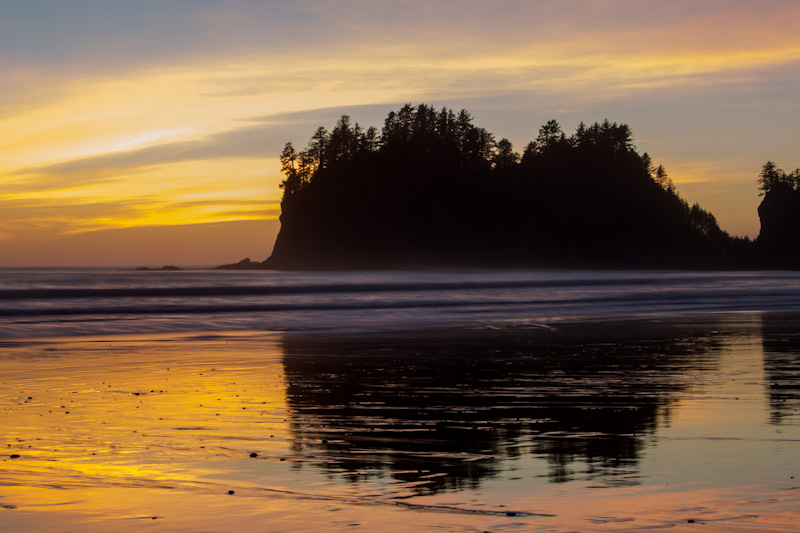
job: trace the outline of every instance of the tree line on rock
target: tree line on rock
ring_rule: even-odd
[[[719,260],[754,253],[750,239],[732,237],[720,228],[714,216],[696,204],[690,206],[677,192],[665,169],[637,151],[629,126],[606,121],[581,125],[568,136],[554,119],[547,122],[519,154],[505,137],[498,140],[484,128],[477,127],[469,111],[410,104],[388,114],[381,129],[365,128],[343,115],[332,129],[318,128],[304,149],[298,151],[289,141],[281,154],[283,188],[281,228],[271,257],[263,265],[268,268],[392,268],[422,266],[508,266],[658,264]],[[800,173],[785,174],[772,166],[759,181],[766,195],[790,182],[797,193]]]
[[[800,167],[789,174],[778,168],[774,162],[768,161],[763,167],[758,179],[759,193],[765,197],[758,208],[759,217],[761,221],[761,229],[757,242],[762,253],[774,257],[788,257],[795,258],[800,257]]]

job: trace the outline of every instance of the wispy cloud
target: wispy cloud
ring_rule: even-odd
[[[18,172],[23,174],[68,175],[79,174],[85,176],[100,172],[107,173],[122,169],[126,170],[186,161],[216,159],[236,157],[265,157],[265,138],[270,132],[271,128],[257,127],[249,127],[221,133],[196,141],[185,141],[165,143],[138,149],[116,152],[95,156],[76,159],[41,167],[23,168]]]
[[[8,235],[21,234],[48,234],[52,237],[113,227],[120,228],[144,225],[184,225],[190,220],[200,220],[205,223],[241,220],[255,220],[276,219],[280,213],[279,204],[267,202],[260,198],[220,198],[210,202],[208,198],[193,200],[173,200],[166,198],[143,195],[137,197],[119,198],[103,201],[90,197],[77,197],[68,202],[60,201],[56,198],[22,199],[5,200],[0,202],[4,220],[3,229]]]
[[[333,123],[343,114],[350,114],[362,107],[361,111],[373,116],[385,115],[388,105],[373,105],[369,106],[340,106],[242,118],[236,121],[255,124],[216,133],[197,140],[172,142],[151,145],[143,148],[116,151],[99,155],[78,158],[43,166],[26,167],[16,170],[14,174],[54,176],[79,176],[79,179],[90,180],[99,173],[105,175],[123,169],[127,171],[148,167],[180,162],[214,160],[230,158],[267,159],[274,160],[285,142],[290,141],[294,135],[297,142],[308,136],[313,126]]]

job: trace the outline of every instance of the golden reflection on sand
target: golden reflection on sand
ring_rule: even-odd
[[[69,513],[90,514],[118,505],[114,499],[99,503],[108,490],[145,489],[227,494],[226,480],[238,487],[236,459],[255,460],[248,455],[259,449],[258,461],[285,460],[289,448],[286,430],[287,412],[282,370],[273,341],[267,339],[238,343],[231,338],[211,338],[199,340],[127,339],[30,343],[5,350],[2,390],[2,443],[6,449],[0,478],[6,486],[1,494],[8,500],[8,490],[20,490],[29,504],[44,508],[69,502]],[[147,491],[136,490],[139,501],[152,498]],[[219,477],[219,487],[208,482]]]
[[[231,531],[322,531],[342,528],[366,531],[639,531],[645,528],[716,531],[737,529],[787,531],[799,526],[800,483],[795,451],[799,442],[796,389],[784,388],[781,427],[770,418],[768,391],[774,389],[763,361],[781,361],[782,376],[790,376],[793,353],[784,342],[766,356],[760,320],[696,326],[664,340],[615,344],[590,339],[558,345],[566,364],[541,355],[541,345],[502,343],[515,349],[498,350],[497,338],[473,345],[492,356],[476,353],[465,359],[457,341],[428,338],[417,342],[423,355],[410,357],[407,342],[359,340],[351,345],[327,338],[308,341],[254,333],[6,342],[0,349],[0,531]],[[483,360],[490,362],[474,378],[457,367]],[[591,375],[597,375],[602,388],[594,390]],[[592,366],[601,355],[605,366]],[[519,420],[528,411],[533,421]],[[449,349],[457,359],[442,356]],[[652,368],[641,365],[652,357]]]

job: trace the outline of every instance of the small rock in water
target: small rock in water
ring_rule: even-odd
[[[258,455],[257,453],[253,452],[254,453],[250,453],[250,457],[252,458],[256,458]]]
[[[9,456],[11,459],[15,459],[20,458],[20,455],[18,454],[12,454]]]
[[[235,493],[235,491],[231,490],[230,490],[226,493],[230,495],[236,494]]]
[[[696,520],[692,519],[687,520],[688,523],[696,523]]]

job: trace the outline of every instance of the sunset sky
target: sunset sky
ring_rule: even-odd
[[[664,165],[682,197],[714,213],[723,228],[734,235],[758,235],[756,176],[767,159],[789,172],[800,165],[800,3],[796,0],[527,0],[351,1],[161,0],[30,0],[1,2],[0,23],[0,266],[147,265],[203,266],[268,257],[278,228],[281,174],[278,155],[287,140],[302,148],[318,125],[330,127],[344,113],[363,125],[381,126],[386,114],[408,102],[471,110],[475,124],[512,141],[519,152],[536,135],[540,125],[554,117],[570,134],[579,123],[608,119],[631,126],[638,149]]]

